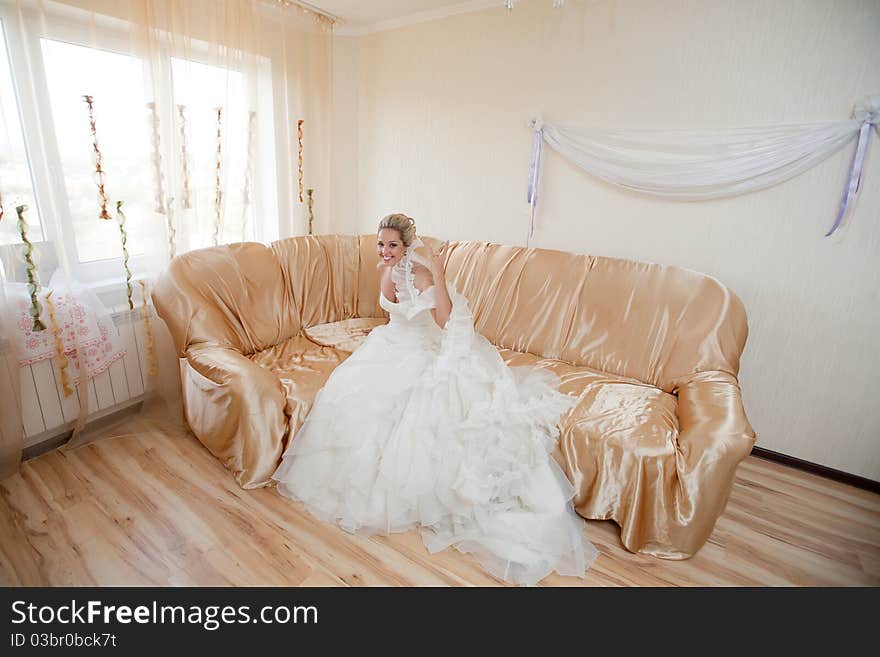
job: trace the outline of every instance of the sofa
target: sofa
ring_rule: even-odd
[[[692,556],[707,540],[730,495],[737,465],[749,454],[756,438],[744,411],[737,375],[748,332],[745,311],[739,298],[716,279],[684,268],[619,259],[471,241],[451,242],[446,252],[447,279],[469,300],[477,331],[494,344],[507,364],[548,369],[560,377],[562,391],[578,397],[576,407],[559,419],[560,439],[553,455],[577,488],[574,509],[586,519],[610,519],[619,525],[621,542],[628,550],[676,560]],[[179,358],[184,415],[192,432],[245,489],[271,485],[271,476],[331,372],[388,316],[379,305],[375,235],[322,235],[287,238],[270,244],[238,243],[188,252],[174,258],[155,283],[151,300],[169,329]],[[425,243],[436,248],[440,241],[423,236]]]

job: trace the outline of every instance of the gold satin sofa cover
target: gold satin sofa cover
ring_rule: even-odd
[[[729,497],[737,465],[749,454],[756,437],[745,415],[737,375],[748,332],[745,311],[739,298],[714,278],[678,267],[555,251],[462,241],[449,244],[446,277],[469,299],[477,330],[496,346],[506,363],[549,369],[560,377],[562,390],[579,398],[576,406],[559,420],[560,439],[554,456],[577,487],[574,508],[586,519],[612,519],[621,527],[621,543],[631,551],[675,559],[691,557],[707,540]],[[387,317],[379,305],[375,236],[324,235],[289,238],[271,244],[239,243],[193,251],[176,257],[158,280],[151,295],[156,309],[170,330],[179,357],[184,415],[194,435],[230,470],[243,489],[268,485],[289,440],[298,430],[330,373]],[[428,245],[438,246],[438,240],[423,238]]]

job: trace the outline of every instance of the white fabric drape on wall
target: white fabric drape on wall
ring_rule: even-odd
[[[261,0],[0,0],[0,21],[9,55],[9,84],[0,73],[2,101],[0,111],[0,142],[27,144],[0,152],[0,192],[4,213],[0,228],[3,286],[0,296],[0,411],[0,477],[17,469],[23,442],[18,364],[22,358],[16,316],[28,283],[23,243],[16,222],[16,206],[27,205],[26,221],[36,269],[35,295],[47,327],[46,300],[83,289],[101,302],[87,305],[95,327],[112,316],[120,331],[147,328],[141,309],[154,275],[175,255],[194,248],[239,241],[268,241],[305,232],[306,208],[299,200],[297,121],[303,120],[303,186],[315,189],[314,211],[319,224],[329,213],[329,166],[332,22],[291,2]],[[178,364],[167,346],[160,319],[151,317],[159,373],[147,385],[146,397],[175,396]],[[72,335],[62,348],[75,360],[85,357],[85,339]],[[73,386],[86,382],[89,369],[70,362]],[[102,183],[108,218],[100,219],[102,200],[97,184]],[[86,411],[84,386],[75,395]],[[85,410],[72,428],[82,429]],[[101,173],[97,173],[96,152],[101,153]]]
[[[529,201],[534,211],[540,164],[540,139],[585,171],[609,183],[638,192],[680,201],[697,201],[729,197],[764,189],[789,179],[814,166],[856,139],[865,145],[857,150],[853,170],[855,178],[861,172],[859,158],[864,158],[871,127],[880,135],[880,96],[872,96],[857,103],[850,120],[825,123],[718,130],[594,130],[569,128],[543,122],[539,117],[528,122],[536,134],[529,185]]]

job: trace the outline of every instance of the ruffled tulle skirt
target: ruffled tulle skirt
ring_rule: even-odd
[[[451,546],[474,555],[486,570],[509,583],[534,584],[554,570],[565,575],[582,576],[598,553],[582,534],[584,523],[570,505],[575,490],[551,455],[558,436],[557,422],[576,400],[557,391],[555,377],[547,371],[508,367],[488,341],[473,333],[450,348],[427,312],[423,322],[396,322],[374,329],[363,345],[332,373],[274,475],[280,493],[303,502],[311,513],[350,532],[384,534],[420,527],[426,547],[433,553]]]

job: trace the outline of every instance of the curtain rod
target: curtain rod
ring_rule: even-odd
[[[275,0],[275,4],[281,4],[287,6],[292,5],[296,5],[304,9],[322,16],[336,23],[340,23],[344,22],[340,17],[323,10],[307,2],[299,0]]]

